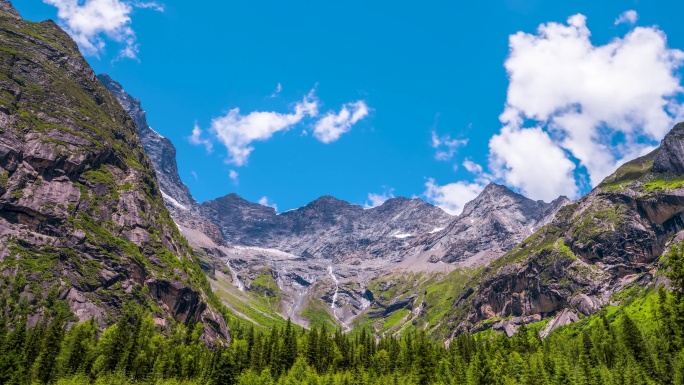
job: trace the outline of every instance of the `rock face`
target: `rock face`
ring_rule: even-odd
[[[488,268],[484,273],[473,280],[473,289],[464,294],[455,302],[455,306],[467,309],[466,316],[456,317],[462,328],[470,328],[487,318],[536,316],[543,318],[563,313],[564,309],[588,315],[610,302],[611,295],[633,282],[644,286],[652,281],[657,261],[672,239],[684,229],[684,124],[678,124],[665,138],[660,147],[650,154],[625,164],[582,199],[561,209],[554,220]]]
[[[12,5],[10,1],[0,0],[0,13],[3,13],[5,17],[11,17],[17,19],[21,19],[21,16]]]
[[[165,206],[151,163],[142,146],[134,123],[111,94],[99,82],[71,39],[51,21],[36,23],[22,21],[7,2],[1,2],[0,8],[0,87],[5,90],[0,97],[0,271],[12,281],[22,295],[36,299],[30,304],[39,314],[44,303],[39,300],[52,289],[58,291],[58,297],[67,300],[75,314],[83,321],[93,317],[103,324],[117,319],[123,303],[132,302],[155,311],[155,301],[165,310],[157,316],[184,322],[191,318],[204,320],[208,338],[228,338],[225,321],[207,305],[207,294],[196,284],[205,278],[187,267],[194,257],[183,241]],[[184,305],[167,306],[175,301]],[[146,286],[152,293],[144,296]]]
[[[226,252],[225,248],[226,244],[219,229],[215,224],[203,217],[200,211],[200,206],[192,196],[188,188],[182,181],[179,175],[176,160],[176,149],[170,140],[160,135],[147,124],[146,113],[142,108],[140,101],[126,92],[121,85],[106,74],[97,75],[98,80],[114,95],[135,124],[143,147],[151,161],[157,178],[164,203],[168,209],[174,221],[193,249],[202,269],[213,276],[217,269],[229,273],[222,259]]]
[[[298,312],[305,309],[308,300],[318,300],[334,308],[333,315],[341,323],[346,324],[374,304],[369,316],[387,314],[387,308],[394,309],[394,304],[379,298],[373,301],[368,299],[374,296],[365,288],[381,275],[411,272],[444,273],[460,267],[486,264],[502,255],[531,234],[533,229],[548,223],[562,206],[570,201],[563,197],[549,204],[530,200],[502,186],[491,184],[456,218],[419,199],[393,198],[374,208],[366,209],[329,196],[322,197],[300,208],[279,214],[272,208],[249,202],[234,194],[203,203],[200,208],[203,216],[217,225],[228,243],[238,247],[226,253],[225,261],[232,266],[238,279],[251,291],[249,282],[258,278],[264,266],[269,266],[284,295],[283,309],[291,309],[287,316],[300,321]]]
[[[239,245],[271,248],[308,258],[328,259],[333,262],[350,261],[355,259],[392,258],[393,252],[401,249],[410,242],[410,238],[428,233],[436,228],[447,226],[452,217],[442,210],[419,199],[393,198],[374,208],[368,209],[328,196],[324,196],[300,208],[279,214],[272,208],[248,202],[234,194],[202,204],[202,211],[206,217],[219,226],[227,242]]]
[[[425,246],[435,257],[447,262],[462,262],[469,261],[477,263],[481,259],[495,258],[510,250],[543,226],[552,220],[559,209],[570,202],[569,198],[561,197],[550,203],[546,203],[542,201],[534,201],[512,191],[506,187],[491,182],[477,198],[465,205],[464,211],[443,230],[429,236],[422,242]]]

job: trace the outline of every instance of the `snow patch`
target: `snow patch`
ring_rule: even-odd
[[[432,231],[428,232],[431,234],[439,232],[445,229],[447,227],[439,227],[435,228]]]
[[[147,127],[159,137],[162,138],[164,138],[164,136],[163,136],[157,132],[153,129],[151,129],[153,128],[149,126]]]
[[[407,233],[396,233],[398,234],[394,234],[393,237],[400,239],[408,238],[414,235]]]
[[[187,211],[188,209],[187,207],[183,205],[173,198],[167,194],[163,191],[161,191],[162,196],[165,200],[169,201],[172,205],[180,209]]]

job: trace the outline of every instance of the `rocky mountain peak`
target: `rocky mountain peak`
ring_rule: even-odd
[[[471,265],[484,264],[505,253],[545,224],[551,221],[559,209],[570,201],[565,197],[560,197],[550,203],[535,201],[513,191],[502,185],[490,183],[475,199],[465,205],[463,212],[443,231],[430,235],[424,242],[432,253],[434,259],[440,258],[448,262],[466,261]]]
[[[684,123],[679,123],[665,136],[655,157],[653,164],[652,171],[658,173],[662,173],[667,172],[680,174],[684,173]]]
[[[8,16],[17,19],[22,19],[21,15],[18,12],[13,6],[11,2],[9,1],[4,0],[0,0],[0,16]]]
[[[311,208],[320,209],[326,211],[330,211],[342,209],[348,209],[355,206],[359,208],[361,207],[357,205],[353,205],[346,201],[334,197],[332,196],[327,195],[319,197],[302,208],[304,209],[313,209]]]
[[[215,225],[199,215],[200,207],[191,194],[188,188],[182,181],[179,175],[176,160],[176,149],[170,140],[160,135],[148,125],[146,113],[142,108],[140,101],[126,92],[121,84],[115,81],[106,74],[96,76],[100,83],[116,97],[119,103],[134,122],[144,149],[152,163],[162,195],[165,204],[169,210],[176,224],[182,227],[199,230],[218,245],[224,244],[220,231]]]
[[[177,210],[188,211],[195,210],[198,206],[187,187],[180,179],[176,162],[176,149],[170,140],[160,135],[149,126],[146,117],[146,112],[142,109],[140,101],[126,92],[120,83],[116,82],[108,74],[101,74],[96,77],[117,99],[124,109],[133,120],[138,130],[138,134],[145,150],[153,164],[162,193],[167,204],[173,212]]]

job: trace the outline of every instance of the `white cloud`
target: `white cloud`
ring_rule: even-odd
[[[653,148],[684,111],[676,99],[683,93],[677,71],[681,67],[684,53],[667,47],[666,34],[654,27],[638,27],[604,45],[596,46],[592,44],[584,15],[569,17],[567,24],[549,23],[539,26],[536,35],[520,32],[510,37],[510,55],[504,64],[510,77],[506,106],[500,118],[504,126],[501,133],[490,140],[490,164],[493,174],[535,199],[551,199],[560,194],[577,197],[578,191],[573,175],[573,158],[586,169],[593,187],[622,163]],[[525,121],[531,122],[532,128],[522,126]]]
[[[191,174],[195,180],[198,180],[198,175],[195,171],[191,171]]]
[[[467,139],[452,139],[449,135],[439,136],[433,129],[432,133],[431,131],[432,147],[438,150],[435,155],[435,159],[441,161],[448,161],[452,159],[456,152],[458,148],[463,147],[467,145],[468,141]]]
[[[576,165],[568,158],[563,150],[551,140],[547,133],[538,128],[520,129],[509,127],[504,127],[500,134],[493,137],[490,141],[490,168],[494,170],[495,176],[504,180],[507,185],[520,189],[523,195],[535,199],[552,200],[561,195],[577,196],[578,191],[573,174]]]
[[[277,97],[280,93],[282,90],[282,86],[280,82],[277,84],[276,90],[272,93],[270,97],[273,98]]]
[[[466,170],[472,173],[478,175],[483,173],[483,167],[469,159],[467,159],[462,163]]]
[[[137,8],[147,9],[151,9],[160,12],[164,12],[165,8],[164,4],[152,1],[153,2],[135,2],[134,5]]]
[[[315,117],[318,113],[318,101],[313,90],[294,106],[294,111],[290,113],[266,112],[255,111],[241,116],[239,107],[232,109],[224,116],[212,120],[210,130],[228,150],[229,156],[228,162],[240,166],[246,164],[250,155],[254,148],[251,144],[255,141],[264,141],[272,137],[275,133],[287,130],[299,123],[307,116]]]
[[[268,197],[267,196],[263,196],[260,200],[259,198],[258,204],[269,207],[273,208],[276,212],[278,211],[278,207],[277,206],[274,202],[270,201]]]
[[[369,114],[369,109],[365,102],[361,100],[343,105],[339,113],[336,113],[331,111],[324,115],[315,125],[313,135],[319,140],[324,143],[330,143],[338,140],[341,135],[351,130],[352,126]]]
[[[373,208],[381,205],[389,199],[394,198],[394,194],[393,193],[394,189],[389,189],[389,191],[386,191],[381,194],[371,193],[368,194],[368,199],[364,205],[365,209]]]
[[[634,24],[637,22],[638,18],[638,13],[634,10],[628,10],[623,13],[615,20],[614,24],[616,25],[624,23]]]
[[[229,177],[233,182],[237,184],[238,180],[239,174],[237,171],[231,169],[230,171],[229,169]]]
[[[434,179],[430,178],[425,184],[426,188],[424,195],[427,201],[439,207],[451,215],[459,215],[466,204],[478,196],[485,186],[482,184],[461,181],[440,186],[436,184]]]
[[[224,116],[212,119],[208,132],[228,149],[227,163],[242,167],[247,163],[250,155],[254,149],[253,143],[257,141],[265,141],[271,138],[275,133],[287,131],[299,124],[305,123],[318,116],[319,101],[315,94],[315,89],[312,89],[302,100],[294,105],[292,112],[288,113],[253,111],[246,115],[242,115],[239,108],[233,108]],[[314,124],[313,135],[325,144],[335,141],[344,133],[350,130],[351,126],[368,115],[370,110],[363,100],[343,105],[339,113],[330,111]],[[191,143],[206,146],[209,152],[212,148],[212,140],[203,138],[201,130],[196,124],[189,139]],[[301,132],[300,136],[308,136],[306,129]]]
[[[134,8],[146,8],[163,12],[163,5],[155,2],[133,2],[121,0],[42,0],[47,4],[55,6],[58,10],[58,18],[61,25],[68,34],[74,39],[81,49],[84,55],[98,56],[105,48],[104,36],[123,45],[119,53],[119,57],[137,58],[138,48],[135,33],[131,26],[130,14]]]
[[[191,144],[198,145],[202,145],[206,147],[207,152],[211,153],[213,150],[213,144],[210,140],[203,138],[203,132],[196,123],[195,123],[191,136],[187,138]]]

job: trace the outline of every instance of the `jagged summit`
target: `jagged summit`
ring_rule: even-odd
[[[0,17],[3,16],[8,16],[17,19],[22,19],[21,15],[19,13],[14,7],[10,1],[2,0],[0,0]]]
[[[169,139],[162,136],[152,129],[147,122],[146,113],[142,108],[140,100],[127,93],[121,84],[115,81],[108,74],[101,74],[96,77],[117,99],[119,103],[132,119],[136,126],[138,135],[145,151],[152,162],[163,199],[177,225],[182,227],[200,230],[216,244],[221,246],[225,243],[218,228],[200,215],[200,206],[192,196],[190,191],[180,178],[176,161],[176,148]]]
[[[423,242],[435,259],[439,258],[447,262],[468,261],[469,264],[483,264],[511,249],[546,223],[550,222],[561,207],[571,201],[563,196],[550,203],[532,200],[517,193],[502,185],[490,183],[476,198],[466,204],[462,213],[442,231],[427,237]]]
[[[655,151],[652,171],[658,173],[663,173],[667,172],[680,174],[684,173],[684,123],[679,123],[667,134],[661,143],[660,147]]]

